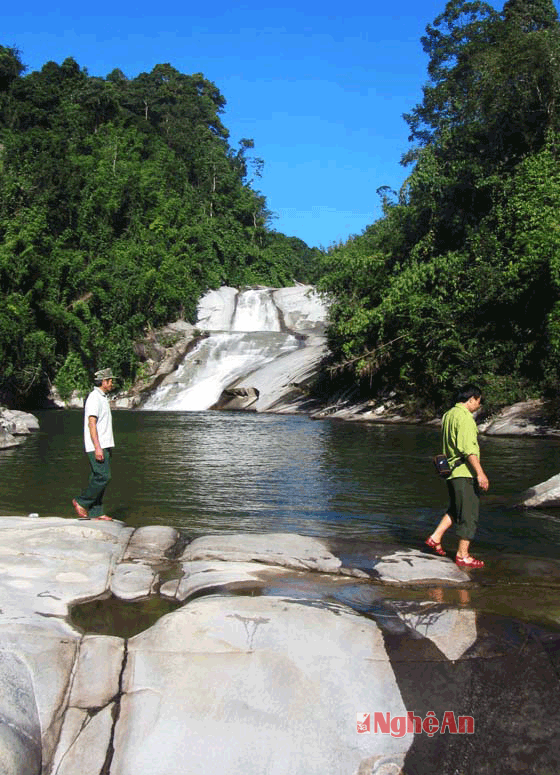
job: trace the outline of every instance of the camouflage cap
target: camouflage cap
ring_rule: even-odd
[[[100,381],[112,379],[116,379],[115,378],[110,368],[107,368],[96,371],[94,375],[95,381]]]

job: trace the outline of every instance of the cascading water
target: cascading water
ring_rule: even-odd
[[[248,290],[241,292],[226,288],[208,293],[199,304],[197,327],[213,332],[187,355],[178,369],[165,379],[163,383],[145,403],[142,408],[148,410],[198,411],[210,408],[216,403],[225,389],[237,380],[276,359],[301,348],[304,343],[292,333],[283,332],[282,315],[273,298],[273,291],[269,289]]]
[[[274,303],[269,290],[251,290],[238,294],[237,302],[231,327],[231,331],[243,331],[278,332],[282,330],[278,310]]]

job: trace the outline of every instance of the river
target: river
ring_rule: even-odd
[[[439,446],[439,431],[431,427],[369,424],[323,420],[314,421],[305,416],[214,412],[113,412],[116,444],[113,460],[113,476],[105,501],[108,513],[130,525],[164,524],[179,527],[193,537],[212,532],[240,532],[292,531],[312,535],[396,541],[405,545],[418,545],[440,516],[446,503],[446,485],[436,477],[430,458]],[[555,510],[519,510],[512,505],[523,490],[557,473],[560,467],[560,442],[533,438],[481,438],[481,455],[492,486],[483,500],[481,523],[475,545],[487,555],[504,551],[536,557],[560,558],[560,513]],[[86,483],[88,468],[82,445],[82,413],[78,411],[37,412],[42,430],[28,437],[20,447],[0,452],[0,514],[9,515],[74,516],[70,501]]]

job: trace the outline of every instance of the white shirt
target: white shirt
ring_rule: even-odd
[[[90,434],[88,420],[91,415],[97,417],[97,431],[100,445],[102,449],[113,447],[114,443],[111,412],[108,400],[105,394],[99,387],[95,387],[88,396],[84,408],[84,443],[86,452],[94,452],[95,448]]]

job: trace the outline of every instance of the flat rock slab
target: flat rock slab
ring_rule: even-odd
[[[137,562],[121,562],[114,570],[110,583],[110,587],[113,594],[120,599],[129,601],[136,600],[150,596],[154,591],[155,584],[157,579],[157,574],[149,565]]]
[[[413,735],[401,737],[356,735],[356,711],[373,703],[396,715],[405,711],[378,626],[341,606],[327,610],[280,598],[209,598],[196,600],[158,621],[152,628],[130,640],[123,684],[124,693],[116,733],[111,775],[126,775],[145,771],[153,775],[187,775],[204,772],[208,775],[321,775],[328,773],[355,775],[363,762],[377,756],[389,757],[397,773]]]
[[[525,772],[543,775],[560,773],[558,733],[560,726],[560,635],[472,610],[466,603],[481,587],[464,588],[470,577],[447,559],[397,545],[322,539],[288,534],[209,536],[195,540],[173,561],[184,540],[174,529],[155,526],[135,530],[119,523],[83,522],[74,519],[0,517],[0,718],[0,772],[4,775],[38,775],[37,756],[45,772],[62,775],[149,773],[153,775],[316,775],[366,775],[404,772],[455,775],[458,761],[465,771],[491,775]],[[158,594],[158,573],[176,574],[162,585],[162,594],[189,602],[130,640],[81,633],[68,623],[68,610],[73,603],[107,596],[112,588],[128,599]],[[356,713],[377,711],[398,715],[454,712],[474,716],[477,727],[475,736],[357,735]],[[502,555],[493,561],[507,585],[513,576],[527,589],[549,582],[552,592],[560,582],[560,562],[525,558]],[[389,585],[418,587],[421,582],[430,582],[430,603],[397,599],[406,593]],[[447,594],[465,607],[442,603]]]
[[[338,573],[342,562],[330,552],[324,542],[314,538],[287,533],[277,533],[275,534],[252,534],[214,535],[196,539],[187,546],[181,558],[182,561],[205,560],[218,560],[240,562],[258,562],[267,565],[277,565],[298,570],[314,570],[322,572]]]
[[[449,559],[437,556],[432,556],[415,549],[406,549],[393,552],[383,556],[373,565],[373,573],[382,581],[386,583],[403,583],[426,582],[435,580],[454,583],[462,583],[470,581],[470,576],[459,568]]]
[[[4,617],[20,618],[25,611],[30,615],[35,613],[66,616],[69,603],[95,598],[108,590],[113,569],[120,560],[128,542],[132,530],[117,522],[92,522],[73,519],[50,518],[0,517],[0,606]]]

